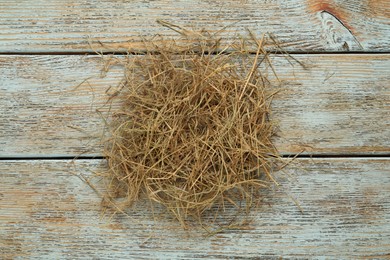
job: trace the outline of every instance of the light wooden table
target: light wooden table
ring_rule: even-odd
[[[40,0],[28,1],[0,0],[0,259],[43,258],[95,258],[99,259],[150,258],[327,258],[376,259],[390,257],[390,2],[386,0],[317,0],[248,0],[204,1],[100,0]],[[273,116],[280,124],[280,137],[274,141],[283,155],[295,155],[304,147],[306,151],[285,171],[289,174],[280,178],[281,187],[265,192],[262,206],[250,214],[253,221],[245,230],[229,230],[208,238],[195,231],[185,231],[174,221],[161,215],[155,223],[147,205],[141,205],[129,215],[102,216],[99,196],[81,179],[105,168],[100,140],[104,123],[95,111],[107,98],[106,88],[117,85],[123,74],[122,69],[114,66],[104,79],[99,77],[103,61],[93,53],[102,49],[100,42],[112,51],[123,52],[130,48],[142,48],[139,36],[170,35],[174,33],[156,24],[155,19],[163,19],[176,23],[215,30],[230,24],[225,33],[225,39],[248,28],[257,34],[272,32],[283,42],[283,47],[298,59],[310,65],[309,70],[291,66],[279,56],[273,58],[284,88],[273,103]],[[293,201],[299,201],[302,213]],[[75,89],[85,78],[89,80]],[[81,154],[79,159],[71,160]]]

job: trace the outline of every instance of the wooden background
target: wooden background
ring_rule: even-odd
[[[215,1],[211,0],[176,1],[130,0],[42,0],[28,1],[0,0],[0,259],[39,258],[114,258],[271,258],[326,258],[377,259],[390,257],[390,1],[386,0],[246,0]],[[310,66],[309,70],[291,66],[279,56],[273,57],[279,76],[283,80],[282,91],[273,102],[273,117],[280,123],[280,136],[274,142],[284,156],[294,155],[306,149],[286,171],[278,176],[281,186],[264,192],[262,205],[251,214],[252,221],[244,230],[234,229],[206,238],[202,232],[183,230],[180,225],[163,214],[152,217],[148,205],[141,204],[128,215],[102,216],[99,196],[84,181],[105,167],[100,140],[105,126],[96,111],[107,98],[107,88],[118,84],[123,74],[121,67],[113,67],[104,79],[100,77],[103,60],[93,53],[102,50],[102,42],[106,51],[117,52],[141,49],[140,36],[173,35],[173,32],[158,25],[155,19],[161,19],[195,28],[206,28],[213,31],[229,26],[223,35],[226,42],[247,28],[259,35],[265,32],[273,32],[287,51]]]

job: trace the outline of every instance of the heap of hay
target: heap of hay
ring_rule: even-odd
[[[141,55],[130,56],[126,64],[126,73],[120,94],[117,98],[122,98],[122,107],[112,113],[110,127],[111,138],[106,144],[105,152],[108,159],[109,171],[113,192],[109,192],[109,199],[116,202],[119,197],[125,198],[124,203],[129,206],[143,196],[163,205],[182,223],[190,218],[201,219],[203,215],[217,204],[238,206],[241,200],[251,201],[255,193],[268,184],[278,155],[271,141],[274,131],[274,126],[269,117],[271,97],[270,84],[261,68],[266,69],[268,61],[268,54],[263,47],[266,41],[265,37],[240,42],[222,50],[217,39],[204,32],[197,33],[181,30],[186,39],[179,44],[172,41],[158,41],[165,44],[154,44],[150,41],[146,42],[150,49]],[[255,47],[251,54],[247,49],[248,44]]]

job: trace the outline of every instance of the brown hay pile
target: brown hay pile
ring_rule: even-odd
[[[251,202],[256,192],[267,185],[272,178],[272,172],[279,156],[271,141],[275,128],[269,117],[271,97],[270,84],[266,77],[265,70],[270,66],[268,55],[263,46],[266,42],[266,36],[256,40],[252,34],[250,40],[243,40],[222,50],[219,45],[219,39],[205,32],[191,32],[181,29],[182,43],[158,39],[165,44],[155,44],[147,40],[145,46],[153,47],[141,55],[129,57],[126,63],[126,74],[119,97],[122,101],[122,106],[112,114],[110,128],[112,137],[106,144],[105,153],[108,159],[109,173],[112,179],[108,200],[118,203],[118,197],[122,198],[121,202],[128,206],[144,195],[148,198],[163,205],[183,224],[191,217],[200,220],[209,209],[223,209],[224,205],[232,204],[238,207],[240,200]],[[255,46],[254,54],[247,51],[248,45]]]

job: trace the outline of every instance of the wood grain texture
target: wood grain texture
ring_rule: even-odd
[[[274,0],[270,1],[258,0],[227,0],[223,1],[203,0],[192,1],[186,0],[174,1],[166,0],[162,1],[144,0],[123,1],[111,0],[84,0],[80,1],[66,0],[45,0],[25,1],[4,0],[0,2],[0,52],[82,52],[102,49],[100,42],[105,44],[107,51],[125,51],[130,48],[141,49],[140,36],[152,36],[158,33],[167,36],[173,36],[174,32],[160,26],[155,21],[161,19],[199,29],[206,28],[213,33],[225,26],[229,26],[222,35],[226,40],[231,39],[237,33],[243,33],[247,28],[258,34],[265,32],[273,32],[282,42],[286,50],[303,52],[312,51],[390,51],[390,5],[388,0],[319,0]]]
[[[390,150],[390,55],[297,55],[295,56],[310,67],[307,71],[298,66],[292,67],[284,58],[274,57],[273,61],[279,77],[283,82],[277,89],[282,90],[275,98],[273,104],[273,117],[280,125],[279,137],[275,140],[275,144],[282,153],[288,154],[301,152],[304,148],[309,154],[389,154]],[[123,75],[123,68],[114,66],[105,78],[99,78],[100,70],[103,66],[101,58],[94,56],[0,56],[0,108],[0,157],[73,156],[82,154],[92,156],[101,155],[102,150],[101,139],[104,127],[103,119],[96,111],[110,96],[105,92],[111,85],[114,90]]]
[[[0,251],[3,258],[83,258],[118,259],[163,258],[172,259],[217,258],[215,259],[262,257],[348,259],[389,258],[390,246],[390,160],[377,158],[365,159],[350,159],[299,159],[286,170],[290,177],[279,175],[280,187],[272,190],[264,191],[262,205],[251,214],[253,222],[241,230],[228,230],[208,238],[203,237],[204,233],[196,230],[188,231],[183,230],[178,223],[160,212],[155,212],[158,221],[154,222],[149,206],[138,204],[137,209],[129,213],[131,218],[118,214],[109,220],[109,215],[101,218],[100,197],[76,175],[82,174],[89,177],[92,171],[100,171],[104,169],[104,162],[99,160],[78,160],[74,162],[53,160],[23,161],[0,161],[0,168]],[[303,214],[294,203],[292,197],[299,201]]]

